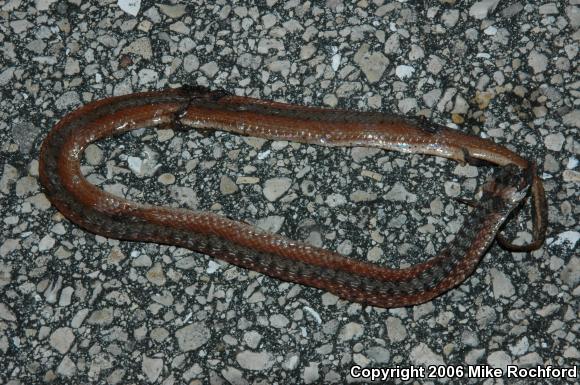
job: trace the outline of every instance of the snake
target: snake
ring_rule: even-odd
[[[182,87],[110,97],[91,102],[65,115],[50,131],[42,143],[39,158],[39,178],[48,199],[67,219],[89,232],[110,238],[165,244],[186,248],[281,280],[322,289],[348,301],[385,308],[410,306],[427,302],[457,286],[469,277],[492,244],[503,226],[531,194],[534,241],[528,245],[503,244],[516,250],[536,249],[543,241],[546,225],[546,205],[543,187],[532,163],[508,149],[491,141],[421,119],[376,112],[365,112],[298,105],[233,95],[221,90],[211,90],[198,86]],[[106,192],[89,182],[81,173],[81,158],[88,145],[102,139],[145,127],[165,127],[170,125],[180,129],[221,130],[240,135],[326,146],[366,146],[402,152],[440,156],[471,164],[482,162],[496,165],[491,176],[483,185],[481,198],[471,203],[473,208],[454,238],[437,254],[420,263],[402,268],[391,268],[360,260],[260,229],[248,223],[231,219],[211,212],[138,203]]]

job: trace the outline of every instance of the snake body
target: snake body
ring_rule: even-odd
[[[536,218],[534,229],[536,237],[542,239],[545,229],[544,198],[541,183],[526,160],[507,149],[492,142],[423,121],[371,112],[357,112],[300,106],[234,96],[197,87],[196,86],[108,98],[90,103],[67,115],[53,127],[41,146],[39,169],[41,182],[50,201],[65,217],[90,232],[117,239],[162,243],[188,248],[276,278],[326,290],[344,299],[386,308],[412,305],[426,302],[459,284],[472,273],[510,214],[523,200],[531,186]],[[372,146],[397,151],[430,154],[470,162],[482,160],[499,165],[494,174],[483,186],[483,195],[453,240],[437,255],[422,263],[401,269],[391,269],[374,264],[350,259],[333,252],[260,230],[250,225],[207,212],[140,204],[110,194],[89,183],[81,173],[80,162],[83,151],[90,143],[135,129],[170,124],[193,128],[213,129],[277,140],[286,140],[329,146]]]

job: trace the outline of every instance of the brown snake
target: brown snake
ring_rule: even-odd
[[[324,289],[345,299],[386,308],[413,305],[428,301],[462,282],[472,273],[510,214],[523,200],[531,186],[535,242],[527,246],[507,245],[520,250],[538,247],[543,241],[546,226],[544,193],[541,182],[530,163],[511,151],[490,141],[462,133],[424,121],[371,112],[358,112],[299,106],[230,95],[220,91],[211,91],[198,87],[184,87],[162,91],[142,93],[104,99],[86,105],[69,114],[56,124],[42,144],[40,155],[40,178],[49,199],[65,217],[88,231],[108,237],[127,240],[155,242],[185,247],[276,278]],[[347,258],[333,252],[262,231],[252,226],[211,213],[140,204],[107,193],[88,182],[81,173],[80,162],[84,149],[92,142],[136,128],[175,124],[185,127],[223,130],[243,135],[331,146],[366,146],[406,152],[436,155],[472,163],[483,160],[499,166],[490,180],[484,184],[482,196],[454,239],[442,252],[422,263],[404,269],[391,269]]]

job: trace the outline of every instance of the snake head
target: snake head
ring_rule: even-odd
[[[526,197],[531,184],[534,171],[534,167],[528,167],[523,169],[513,164],[509,164],[499,168],[483,186],[483,193],[497,199],[498,198],[511,206],[516,205]]]

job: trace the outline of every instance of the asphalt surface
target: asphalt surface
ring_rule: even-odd
[[[374,383],[437,384],[578,384],[579,379],[558,377],[564,368],[578,370],[578,298],[580,294],[579,222],[580,80],[578,73],[580,1],[558,2],[441,1],[437,2],[329,1],[202,2],[171,4],[144,2],[19,1],[0,1],[0,133],[1,137],[0,334],[0,384],[86,383],[233,384],[339,384],[371,381],[360,376],[372,373],[381,377]],[[38,151],[43,138],[59,119],[80,105],[109,96],[185,85],[198,85],[242,95],[306,105],[389,112],[418,116],[499,142],[536,163],[547,190],[549,222],[547,244],[533,253],[509,253],[493,245],[474,274],[459,287],[421,306],[387,310],[344,301],[324,291],[280,281],[182,249],[163,245],[127,242],[95,236],[70,223],[50,205],[38,181]],[[491,169],[462,166],[444,159],[361,148],[329,148],[235,136],[222,132],[206,135],[163,128],[139,131],[100,142],[87,150],[82,172],[104,190],[142,202],[211,211],[353,257],[394,267],[410,266],[438,253],[456,233],[469,209],[455,198],[473,198]],[[519,243],[531,240],[531,218],[525,209],[508,231]]]

